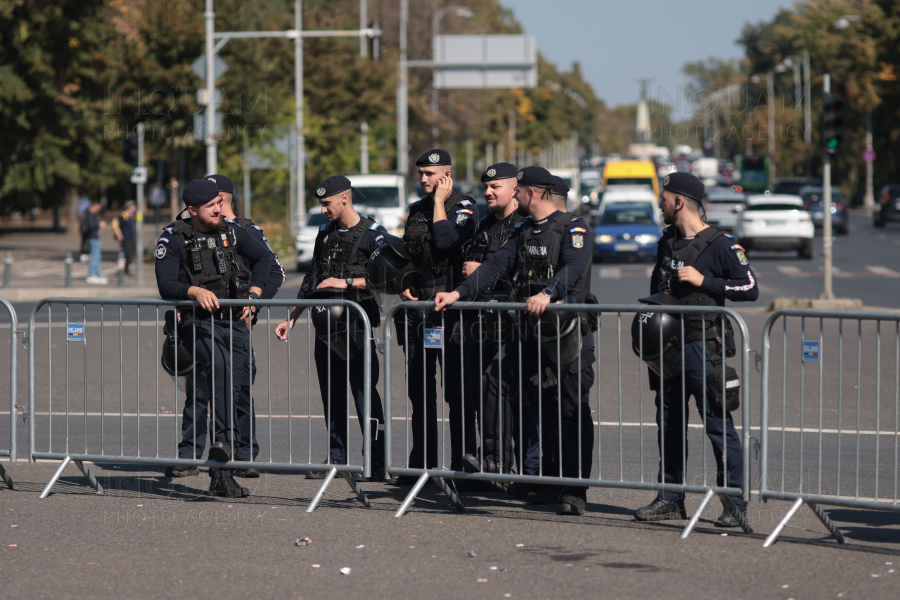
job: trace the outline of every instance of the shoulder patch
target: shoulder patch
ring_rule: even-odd
[[[471,206],[473,205],[472,201],[471,201],[467,199],[464,199],[460,201],[459,204],[464,207]]]
[[[324,231],[328,229],[330,225],[331,224],[324,224],[319,227],[319,231]]]
[[[224,221],[228,223],[235,224],[235,222],[236,221],[232,220],[226,218],[223,218],[223,222]]]
[[[572,233],[571,235],[572,245],[574,248],[579,249],[584,247],[584,237],[583,233]]]
[[[164,230],[170,234],[173,234],[174,232],[172,228],[170,227],[166,227]]]
[[[457,211],[461,213],[474,214],[472,210],[466,209],[464,208]]]
[[[163,243],[168,243],[169,241],[169,239],[164,237],[160,237],[158,240],[158,242]]]
[[[570,232],[575,233],[586,233],[587,229],[580,227],[575,227],[570,229]]]
[[[167,247],[161,243],[156,246],[155,255],[156,259],[159,260],[165,257],[167,252]]]
[[[259,226],[255,224],[250,225],[257,230],[261,232],[263,232],[263,229]]]
[[[372,221],[374,222],[369,226],[369,230],[378,230],[378,229],[380,226],[380,224],[376,222]]]
[[[457,213],[456,220],[456,225],[465,225],[469,217],[469,213],[472,211],[461,211]]]
[[[732,245],[730,248],[735,254],[741,265],[748,265],[748,260],[745,253],[745,249],[739,245]]]

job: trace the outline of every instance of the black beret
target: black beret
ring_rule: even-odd
[[[705,195],[705,186],[697,177],[689,173],[681,172],[675,172],[666,176],[663,182],[663,188],[675,194],[688,197],[700,203]]]
[[[329,197],[351,189],[351,183],[349,179],[343,176],[337,175],[328,178],[321,182],[320,186],[316,189],[315,194],[317,199],[321,199]]]
[[[554,177],[544,168],[537,166],[530,166],[524,168],[518,173],[517,177],[519,184],[526,186],[530,186],[546,188],[550,188],[554,187],[555,183]]]
[[[219,174],[214,174],[212,175],[207,175],[206,179],[213,181],[217,186],[220,192],[224,192],[234,194],[234,186],[232,181],[227,177],[223,175]]]
[[[551,193],[562,196],[567,197],[570,189],[566,183],[561,177],[557,176],[553,176],[555,182]]]
[[[205,204],[217,197],[219,193],[219,189],[216,183],[209,179],[196,179],[187,184],[183,190],[182,197],[184,204],[188,206],[196,206]]]
[[[486,171],[482,174],[481,179],[482,183],[486,183],[490,181],[500,180],[512,178],[516,178],[518,170],[516,166],[508,163],[498,163],[488,167]]]
[[[433,149],[420,156],[416,163],[415,163],[417,167],[437,166],[451,166],[451,157],[446,151],[439,149]]]

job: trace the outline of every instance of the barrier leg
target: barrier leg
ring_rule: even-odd
[[[84,475],[88,480],[90,484],[95,490],[99,494],[104,494],[104,490],[99,482],[91,472],[84,466],[82,461],[78,460],[73,460],[74,463]]]
[[[690,534],[694,528],[703,512],[705,511],[710,501],[715,495],[714,490],[708,490],[702,499],[700,504],[697,509],[680,535],[680,539],[686,539]]]
[[[449,498],[451,502],[456,508],[458,512],[466,514],[467,510],[460,500],[458,496],[450,487],[443,478],[436,476],[432,478],[438,486]]]
[[[807,502],[807,504],[835,539],[841,544],[847,544],[848,542],[844,535],[840,531],[819,505],[815,503]]]
[[[14,482],[8,474],[2,464],[0,462],[0,476],[10,490],[18,490]]]
[[[798,498],[775,528],[766,539],[763,545],[764,548],[772,545],[777,539],[783,529],[786,525],[801,507],[804,502],[803,498]]]
[[[426,473],[422,473],[418,480],[393,517],[397,518],[402,517],[407,511],[415,499],[415,498],[424,486],[430,476]]]
[[[724,506],[735,515],[742,529],[745,533],[752,534],[753,531],[746,519],[746,516],[744,512],[737,511],[735,506],[731,497],[726,495],[722,495],[720,496]]]
[[[39,499],[45,499],[49,494],[52,488],[71,461],[70,457],[66,456],[44,488],[39,496]]]
[[[367,508],[372,507],[371,503],[358,483],[349,472],[341,471],[340,475],[345,479],[360,501]]]
[[[322,484],[317,491],[309,505],[306,511],[308,513],[312,513],[317,507],[324,493],[333,481],[337,473],[337,467],[332,467],[327,473],[325,478]]]

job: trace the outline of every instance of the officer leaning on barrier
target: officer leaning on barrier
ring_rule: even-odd
[[[251,219],[235,217],[234,208],[234,187],[230,178],[219,174],[214,174],[206,177],[215,181],[223,200],[221,216],[225,222],[239,226],[253,238],[263,243],[269,249],[273,260],[271,269],[267,277],[259,298],[265,300],[274,298],[284,281],[285,275],[283,267],[268,242],[261,227],[255,224]],[[256,460],[259,453],[259,448],[255,415],[255,405],[251,399],[252,439],[252,459]],[[255,468],[236,470],[235,475],[240,477],[255,478],[260,477],[260,471]],[[251,384],[255,382],[256,371],[255,352],[251,347],[252,364],[251,369]],[[251,325],[255,325],[259,311],[258,307],[251,307],[252,315]],[[253,268],[249,263],[247,268]]]
[[[562,212],[568,212],[568,195],[570,188],[562,178],[558,176],[554,176],[554,185],[552,189],[554,204],[557,209]]]
[[[249,341],[250,307],[221,308],[218,299],[259,298],[273,262],[268,249],[240,228],[221,221],[222,198],[214,181],[202,179],[193,181],[184,188],[183,199],[189,214],[187,218],[179,218],[164,229],[156,248],[156,275],[160,296],[165,299],[195,299],[200,306],[194,309],[180,309],[178,318],[167,318],[167,334],[177,327],[178,351],[178,375],[186,374],[187,395],[178,454],[183,460],[202,457],[204,445],[195,443],[195,409],[203,410],[213,400],[213,436],[208,459],[218,461],[245,460],[250,458],[250,350]],[[215,496],[246,497],[250,491],[238,485],[230,470],[211,467],[210,492]],[[182,363],[185,348],[193,358],[194,373],[185,372]],[[248,270],[242,258],[253,264],[252,272]]]
[[[536,418],[540,398],[542,470],[544,475],[587,479],[591,473],[594,432],[588,401],[593,380],[594,344],[590,330],[595,324],[584,315],[571,312],[545,311],[548,304],[597,302],[589,293],[591,257],[589,230],[583,218],[557,211],[551,192],[554,182],[551,174],[541,167],[527,167],[518,173],[518,210],[530,216],[517,225],[509,241],[452,292],[438,294],[435,301],[436,310],[444,310],[455,302],[475,297],[500,277],[512,275],[517,302],[526,301],[527,322],[523,332],[523,386],[529,395],[530,403],[522,408]],[[526,496],[531,503],[560,504],[559,514],[584,514],[587,489],[583,486],[540,486]]]
[[[731,414],[726,412],[723,424],[723,400],[727,412],[737,407],[730,403],[739,398],[737,373],[724,365],[724,356],[733,356],[733,331],[721,332],[722,319],[713,315],[691,315],[684,318],[684,342],[682,346],[680,317],[648,313],[636,316],[632,330],[634,350],[651,366],[650,385],[656,392],[658,439],[661,454],[660,481],[664,470],[666,483],[684,484],[682,453],[687,460],[687,401],[692,394],[706,425],[706,432],[713,446],[719,486],[742,487],[743,452],[740,438],[735,430]],[[743,249],[732,236],[704,222],[701,215],[705,187],[695,176],[685,173],[673,173],[665,178],[659,205],[667,226],[658,244],[657,263],[651,278],[651,296],[640,301],[649,304],[724,306],[726,301],[755,301],[759,296],[758,286]],[[652,503],[635,511],[638,520],[686,519],[682,492],[660,492]],[[738,517],[727,506],[714,525],[721,527],[739,526]],[[734,507],[743,514],[747,501],[733,496]],[[723,439],[727,456],[727,474],[723,473]],[[720,398],[724,378],[727,383],[727,397]],[[659,348],[660,328],[664,335],[663,348]],[[707,390],[706,402],[703,396],[704,382]],[[725,318],[725,329],[732,328]]]
[[[504,473],[512,472],[515,453],[512,447],[513,436],[518,438],[518,427],[514,426],[514,416],[511,405],[511,397],[519,397],[518,356],[515,345],[506,343],[505,336],[511,329],[505,331],[493,329],[498,322],[495,310],[479,314],[464,313],[465,374],[465,392],[468,400],[476,404],[478,425],[481,429],[483,467],[486,472],[500,473],[501,455]],[[463,276],[467,278],[473,274],[480,265],[507,243],[515,225],[525,218],[516,210],[517,168],[510,163],[498,163],[488,167],[481,177],[488,214],[481,219],[473,239],[463,247]],[[508,295],[512,290],[510,282],[500,279],[472,300],[477,302],[508,301]],[[537,447],[534,443],[531,457],[533,470],[524,472],[533,474],[537,472]],[[503,491],[508,487],[502,483],[490,481],[485,483],[489,489]],[[467,457],[463,464],[467,470],[478,471],[481,464],[472,465],[472,457]]]
[[[437,387],[437,365],[443,368],[444,396],[448,406],[451,437],[451,470],[462,470],[464,457],[468,454],[471,462],[477,463],[477,438],[474,402],[469,398],[465,405],[460,376],[462,369],[458,337],[452,335],[460,317],[456,311],[449,312],[442,322],[440,314],[424,309],[398,310],[396,322],[397,340],[404,348],[412,413],[412,430],[413,444],[409,459],[410,468],[434,468],[438,466]],[[462,278],[462,246],[474,236],[479,216],[472,198],[452,192],[451,156],[443,150],[435,149],[422,155],[416,162],[422,187],[428,195],[412,205],[405,226],[403,242],[415,266],[427,274],[423,285],[402,291],[404,300],[430,300],[435,292],[451,290]],[[424,349],[425,330],[442,328],[442,349]],[[418,479],[414,477],[399,477],[398,483],[411,486]]]
[[[349,360],[349,385],[356,407],[360,428],[364,428],[364,383],[366,375],[363,359],[363,344],[369,343],[371,347],[370,389],[371,393],[371,433],[373,474],[370,480],[355,474],[357,481],[378,481],[386,478],[384,435],[379,433],[384,425],[382,401],[376,387],[379,377],[379,364],[373,340],[367,341],[358,322],[359,316],[351,311],[348,318],[346,307],[313,307],[310,317],[316,332],[314,355],[319,384],[330,435],[330,452],[326,464],[347,464],[346,444],[349,432],[347,426],[347,385]],[[366,274],[369,256],[385,242],[386,230],[371,218],[360,216],[353,207],[351,182],[344,176],[333,176],[324,180],[314,193],[330,223],[321,226],[315,242],[314,253],[310,268],[305,275],[297,298],[310,300],[344,298],[358,303],[364,308],[373,328],[380,324],[379,308],[367,285]],[[295,306],[287,319],[277,326],[275,332],[277,338],[284,341],[305,308]],[[313,479],[325,478],[325,471],[308,471],[306,477]]]

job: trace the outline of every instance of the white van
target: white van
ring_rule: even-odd
[[[606,207],[613,204],[641,204],[650,207],[658,225],[662,223],[662,214],[658,206],[658,199],[652,190],[642,186],[623,186],[617,187],[607,188],[603,194],[602,199],[598,208],[598,213],[602,214]]]
[[[372,217],[392,234],[398,235],[402,234],[404,220],[407,213],[407,199],[408,193],[405,178],[397,174],[352,174],[347,176],[356,192],[354,196],[354,207],[359,214]]]

